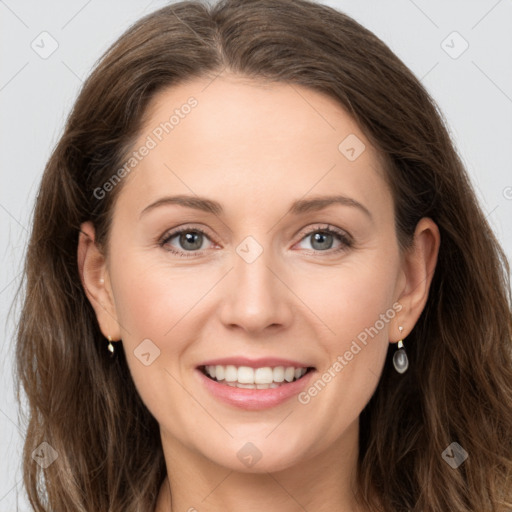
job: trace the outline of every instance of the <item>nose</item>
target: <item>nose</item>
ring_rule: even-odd
[[[252,262],[252,258],[246,258],[243,252],[234,254],[233,267],[225,281],[224,298],[219,313],[222,323],[229,329],[239,328],[253,335],[270,331],[273,332],[286,327],[290,324],[293,318],[293,296],[286,284],[287,278],[285,267],[271,257],[270,251],[263,250]]]

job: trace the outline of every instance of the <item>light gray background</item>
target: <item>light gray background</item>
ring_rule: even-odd
[[[34,199],[44,166],[62,131],[64,122],[82,82],[103,52],[129,25],[142,16],[168,3],[160,0],[132,0],[103,2],[98,0],[47,1],[27,0],[0,0],[0,156],[0,206],[1,244],[0,287],[1,323],[4,327],[0,348],[0,512],[29,510],[21,482],[20,459],[23,437],[13,392],[13,332],[17,309],[8,320],[7,315],[19,279]],[[349,14],[384,40],[421,80],[440,106],[488,218],[504,247],[510,262],[512,254],[511,218],[512,210],[512,0],[454,0],[450,1],[404,0],[332,0],[323,2]],[[58,43],[58,49],[45,60],[30,47],[33,41],[42,46],[40,33],[47,31]],[[456,30],[470,46],[457,58],[452,58],[446,51],[456,54],[465,42],[457,36],[448,36]]]

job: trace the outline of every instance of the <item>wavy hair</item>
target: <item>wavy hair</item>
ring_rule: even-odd
[[[386,177],[393,195],[397,234],[401,252],[410,247],[416,223],[424,216],[432,218],[440,229],[441,245],[427,303],[407,342],[410,370],[401,376],[390,369],[391,349],[376,391],[361,414],[358,471],[358,495],[368,510],[391,512],[501,512],[512,509],[512,324],[509,267],[505,256],[482,211],[439,109],[416,77],[381,40],[350,17],[329,7],[306,0],[223,0],[213,5],[195,0],[171,4],[138,20],[107,50],[81,88],[62,135],[46,165],[37,196],[21,285],[17,292],[23,302],[17,325],[16,353],[17,397],[22,387],[27,399],[27,433],[23,454],[24,484],[34,511],[76,511],[145,512],[153,510],[166,470],[157,422],[144,405],[132,381],[121,344],[117,361],[110,362],[96,317],[82,287],[77,264],[77,246],[81,222],[91,220],[95,226],[98,244],[107,253],[113,206],[122,182],[101,201],[93,193],[120,167],[140,132],[149,101],[161,90],[197,77],[214,77],[225,70],[254,79],[300,85],[332,97],[350,113],[381,156]],[[443,459],[442,452],[455,441],[470,454],[466,461],[454,471]],[[31,452],[44,441],[58,453],[58,458],[45,470],[33,461]]]

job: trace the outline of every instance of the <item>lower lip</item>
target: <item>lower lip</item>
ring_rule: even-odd
[[[284,384],[276,388],[260,389],[255,389],[239,388],[220,383],[206,376],[200,369],[196,369],[197,374],[208,391],[218,399],[230,405],[247,410],[260,410],[270,408],[281,404],[298,394],[307,386],[315,370],[311,370],[298,380]]]

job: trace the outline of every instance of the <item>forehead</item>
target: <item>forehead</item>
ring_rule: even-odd
[[[139,138],[133,149],[137,154],[130,171],[119,200],[140,212],[148,202],[166,194],[194,194],[211,197],[225,203],[228,211],[230,199],[239,200],[233,215],[240,215],[240,208],[254,207],[267,208],[276,203],[287,204],[307,194],[341,193],[354,196],[362,203],[389,202],[390,198],[376,152],[353,119],[337,101],[323,94],[301,86],[283,83],[271,83],[229,75],[215,78],[197,79],[168,88],[156,95],[148,106]],[[240,204],[239,198],[249,200]]]

